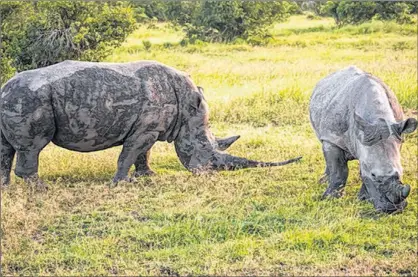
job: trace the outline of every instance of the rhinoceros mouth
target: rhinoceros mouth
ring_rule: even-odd
[[[407,201],[403,201],[398,204],[390,203],[390,202],[383,205],[377,205],[376,210],[379,212],[390,214],[402,212],[407,206],[408,202]]]
[[[364,195],[362,195],[364,200],[370,201],[378,212],[382,212],[390,214],[396,212],[400,212],[404,210],[407,205],[406,199],[410,192],[410,186],[402,184],[399,178],[394,177],[387,181],[383,184],[374,182],[366,177],[362,179],[366,185]]]
[[[376,210],[379,211],[384,212],[389,214],[397,212],[401,212],[405,209],[407,205],[407,201],[405,200],[409,193],[409,186],[402,187],[400,181],[398,185],[400,187],[396,189],[397,194],[396,201],[397,202],[394,201],[393,196],[390,192],[383,192],[381,196],[380,201],[377,202],[379,203],[375,203]],[[403,195],[404,188],[408,188],[408,192],[407,195]]]

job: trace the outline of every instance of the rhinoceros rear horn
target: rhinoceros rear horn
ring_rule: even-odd
[[[299,161],[303,157],[299,157],[279,162],[263,162],[251,160],[222,153],[218,153],[215,158],[212,165],[214,169],[229,170],[233,170],[246,168],[261,167],[270,167],[281,166],[295,162]]]
[[[237,136],[233,136],[228,138],[220,139],[221,138],[216,138],[216,141],[218,146],[218,150],[224,151],[225,150],[229,148],[234,142],[240,138],[240,137],[238,134]]]

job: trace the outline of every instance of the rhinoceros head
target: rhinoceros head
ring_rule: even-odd
[[[279,166],[297,161],[300,157],[295,159],[274,163],[267,163],[249,160],[244,158],[236,157],[219,151],[227,148],[240,137],[236,136],[225,139],[216,139],[210,130],[208,124],[209,113],[207,104],[201,88],[197,87],[195,92],[188,94],[187,99],[184,98],[181,113],[181,126],[178,134],[175,140],[175,146],[177,154],[182,164],[190,171],[195,172],[217,169],[232,170],[241,168],[258,167]]]
[[[358,115],[354,113],[354,117],[357,139],[357,150],[359,156],[361,176],[366,189],[361,192],[366,195],[360,195],[361,198],[370,200],[374,205],[376,209],[390,213],[398,210],[402,210],[407,204],[405,200],[409,194],[410,190],[410,186],[401,184],[402,168],[400,158],[400,152],[402,141],[402,134],[407,133],[412,133],[417,127],[417,121],[413,118],[409,118],[401,122],[392,124],[381,118],[374,122],[369,122],[362,118]]]

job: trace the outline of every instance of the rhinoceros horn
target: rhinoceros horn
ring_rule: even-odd
[[[239,157],[223,153],[216,153],[212,162],[212,169],[229,170],[233,170],[246,168],[259,167],[270,167],[287,165],[288,164],[299,161],[302,157],[301,156],[291,159],[279,162],[262,162]]]
[[[221,151],[223,151],[229,148],[234,142],[240,138],[240,136],[238,135],[236,136],[234,136],[222,139],[218,138],[216,138],[217,146],[218,144],[218,149]]]
[[[264,162],[246,159],[247,158],[238,157],[225,153],[221,152],[216,148],[216,144],[211,142],[211,136],[200,135],[198,140],[191,139],[188,136],[188,140],[183,139],[175,141],[176,151],[178,156],[182,164],[189,170],[195,172],[210,170],[232,170],[255,167],[269,167],[280,166],[299,161],[302,157],[295,158],[279,162]]]
[[[298,161],[302,158],[300,157],[280,162],[261,162],[233,156],[219,151],[226,148],[239,138],[238,136],[221,140],[221,147],[211,132],[208,126],[209,111],[205,100],[203,94],[200,89],[195,89],[193,93],[188,93],[187,98],[183,98],[183,108],[181,111],[181,124],[175,140],[175,148],[178,156],[182,164],[190,171],[221,170],[233,170],[242,168],[259,167],[267,167],[280,166]]]

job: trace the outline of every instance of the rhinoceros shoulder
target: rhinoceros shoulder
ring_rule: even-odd
[[[403,113],[402,108],[399,103],[395,94],[381,79],[369,73],[366,73],[368,78],[378,84],[383,90],[384,91],[388,101],[391,109],[392,109],[394,117],[395,117],[396,121],[400,121],[403,120]]]

